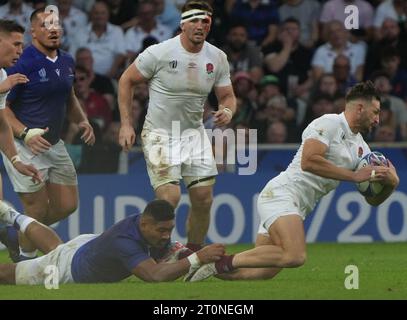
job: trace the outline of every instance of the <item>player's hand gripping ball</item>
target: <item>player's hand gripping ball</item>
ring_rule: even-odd
[[[360,161],[357,167],[357,171],[358,170],[368,165],[377,166],[385,166],[389,167],[389,162],[387,158],[380,152],[374,151],[364,156]],[[382,191],[384,186],[380,182],[374,181],[376,182],[370,181],[365,181],[357,184],[357,188],[360,193],[364,196],[369,197],[373,197],[377,195]]]

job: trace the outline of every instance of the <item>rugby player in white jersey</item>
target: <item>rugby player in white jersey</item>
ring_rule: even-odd
[[[4,110],[6,100],[9,90],[17,84],[28,82],[26,75],[18,74],[8,77],[6,71],[2,68],[11,67],[18,60],[22,53],[24,28],[19,25],[15,22],[10,20],[0,20],[0,138],[0,149],[6,156],[17,170],[22,174],[32,177],[36,182],[40,182],[41,180],[38,170],[31,165],[25,165],[21,160],[17,153],[13,139],[12,132],[5,116]],[[0,200],[2,197],[1,175],[0,177]]]
[[[393,164],[389,167],[379,166],[367,166],[359,170],[355,170],[360,159],[371,151],[361,135],[366,134],[379,123],[380,102],[378,94],[372,82],[356,84],[346,96],[346,108],[342,114],[326,114],[310,123],[302,135],[302,143],[293,160],[286,170],[268,182],[260,194],[257,202],[260,219],[260,225],[254,249],[246,251],[230,256],[226,256],[217,262],[203,266],[194,274],[187,276],[188,281],[198,281],[215,274],[224,279],[262,279],[274,277],[283,268],[299,267],[304,264],[306,257],[306,245],[303,221],[314,208],[320,199],[338,186],[340,181],[361,182],[369,180],[382,182],[386,186],[378,196],[365,199],[371,205],[376,206],[385,201],[398,185],[399,179]]]
[[[203,126],[203,107],[208,95],[213,87],[219,104],[219,109],[214,115],[216,125],[223,126],[229,123],[236,108],[236,100],[230,80],[229,66],[226,55],[222,51],[205,41],[211,25],[212,8],[206,1],[189,1],[183,6],[180,25],[182,31],[180,35],[156,45],[151,46],[141,53],[122,75],[119,82],[119,106],[121,118],[120,143],[124,150],[129,150],[135,142],[135,135],[131,113],[131,101],[133,97],[134,87],[139,82],[148,81],[150,100],[141,138],[149,176],[157,198],[166,200],[176,207],[181,195],[179,181],[183,180],[188,189],[191,205],[187,225],[188,247],[194,251],[198,250],[204,242],[209,225],[215,178],[217,171],[210,143]]]

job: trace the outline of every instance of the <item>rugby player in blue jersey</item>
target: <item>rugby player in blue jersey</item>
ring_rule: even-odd
[[[137,214],[129,216],[114,225],[100,235],[90,234],[81,235],[64,244],[52,229],[25,215],[19,213],[0,200],[0,221],[15,225],[34,244],[46,254],[36,259],[27,260],[16,263],[0,264],[0,284],[35,285],[43,285],[50,276],[49,266],[55,266],[58,272],[53,271],[54,280],[58,283],[103,283],[120,281],[132,275],[149,282],[173,281],[203,264],[218,261],[225,252],[224,246],[220,244],[212,244],[201,249],[195,253],[183,246],[177,246],[174,251],[169,245],[170,236],[175,224],[175,218],[174,209],[170,203],[164,200],[154,200],[148,204],[142,214]],[[159,261],[157,257],[152,256],[153,249],[162,249],[168,247],[167,260]],[[185,251],[189,250],[189,254],[185,259],[179,254]]]
[[[39,169],[44,181],[38,184],[33,183],[30,178],[22,175],[6,160],[5,167],[15,190],[19,195],[26,214],[45,224],[50,225],[66,217],[77,209],[78,203],[77,177],[74,166],[60,137],[60,133],[66,116],[83,130],[82,138],[86,144],[92,145],[95,140],[93,130],[86,117],[73,90],[74,72],[75,67],[73,58],[67,53],[59,49],[61,37],[61,30],[58,24],[58,17],[53,13],[46,13],[41,8],[32,12],[31,19],[32,44],[25,49],[15,66],[7,70],[9,75],[19,73],[25,75],[29,81],[15,86],[8,95],[6,111],[8,120],[13,130],[17,150],[23,162],[29,162]],[[32,258],[37,255],[34,246],[21,235],[20,240],[20,258]]]

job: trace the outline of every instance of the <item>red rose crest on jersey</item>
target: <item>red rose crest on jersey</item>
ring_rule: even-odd
[[[206,70],[207,74],[212,74],[214,70],[214,67],[212,63],[207,63],[206,66]]]
[[[363,155],[363,148],[361,147],[359,147],[358,152],[358,156],[360,159]]]

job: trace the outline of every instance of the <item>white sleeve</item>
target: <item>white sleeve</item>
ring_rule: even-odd
[[[216,81],[214,85],[216,87],[223,87],[231,85],[230,73],[229,62],[228,62],[226,54],[222,52],[221,57],[219,72],[217,75],[217,77]]]
[[[327,119],[326,117],[322,117],[312,121],[304,131],[302,135],[302,140],[304,141],[308,139],[315,139],[323,143],[329,147],[332,141],[340,128],[340,124],[339,121],[335,121],[332,119]]]
[[[151,79],[155,73],[157,64],[158,64],[158,60],[156,56],[153,54],[151,49],[149,48],[156,47],[153,45],[145,50],[140,54],[137,57],[134,62],[137,68],[143,76],[147,79]]]
[[[0,93],[0,109],[4,109],[6,104],[6,100],[8,93],[8,92],[4,93]],[[7,74],[4,69],[0,69],[0,83],[6,80],[7,78]]]

